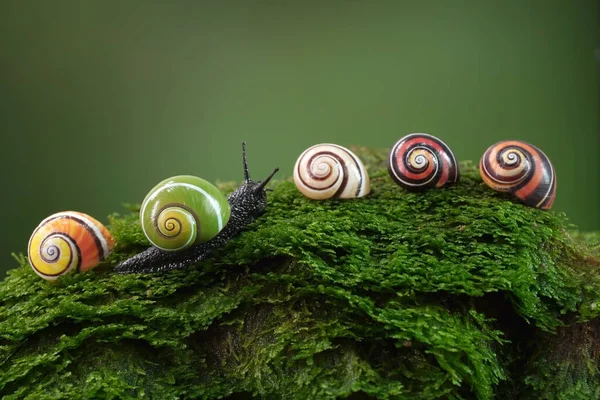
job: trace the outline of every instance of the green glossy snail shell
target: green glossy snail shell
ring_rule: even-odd
[[[156,185],[147,195],[142,204],[140,211],[140,220],[145,236],[155,246],[166,251],[178,251],[209,240],[216,236],[226,225],[230,216],[230,206],[226,198],[216,187],[205,180],[194,176],[183,175],[169,178]]]

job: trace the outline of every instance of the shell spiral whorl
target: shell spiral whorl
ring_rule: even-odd
[[[109,255],[115,243],[111,234],[101,223],[88,215],[82,213],[69,211],[54,214],[48,217],[41,222],[31,235],[28,246],[28,257],[30,265],[39,276],[47,280],[54,280],[63,275],[77,271],[86,271],[95,267]]]
[[[214,186],[207,181],[198,177],[183,175],[166,179],[154,187],[147,195],[142,204],[140,211],[140,219],[143,230],[147,238],[154,246],[166,251],[175,251],[182,250],[196,244],[208,241],[218,234],[228,222],[230,215],[230,207],[225,196]]]
[[[397,141],[390,151],[388,158],[388,171],[393,180],[402,187],[410,191],[418,191],[436,187],[437,188],[459,181],[459,172],[456,160],[449,147],[441,140],[431,135],[423,133],[414,133],[406,136]]]
[[[166,206],[159,210],[154,221],[154,225],[157,233],[162,237],[166,239],[172,239],[177,237],[184,238],[188,238],[184,242],[192,243],[196,240],[197,232],[199,228],[198,217],[192,210],[182,204],[172,204]]]
[[[481,158],[479,165],[481,177],[488,186],[496,191],[512,193],[526,205],[543,209],[551,209],[556,193],[556,176],[555,171],[548,157],[539,148],[521,141],[509,140],[499,142],[489,147]]]
[[[358,157],[349,150],[341,146],[333,144],[317,144],[304,151],[297,160],[294,169],[294,181],[297,187],[306,197],[316,200],[335,198],[345,199],[362,197],[370,194],[370,180],[365,167]]]

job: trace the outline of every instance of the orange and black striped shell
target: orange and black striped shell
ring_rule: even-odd
[[[54,280],[63,275],[73,272],[82,272],[94,268],[108,256],[114,247],[115,241],[107,228],[98,221],[88,215],[78,212],[68,211],[54,214],[43,220],[31,235],[28,246],[28,256],[29,262],[35,272],[41,277],[47,280]]]
[[[542,209],[551,209],[556,193],[556,176],[554,168],[548,157],[538,148],[525,142],[513,140],[499,142],[489,147],[480,160],[479,166],[481,177],[488,186],[497,191],[512,193],[526,205]]]

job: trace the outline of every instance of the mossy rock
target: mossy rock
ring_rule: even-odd
[[[118,275],[111,272],[113,264],[148,246],[134,212],[111,216],[109,226],[119,243],[108,263],[90,272],[65,277],[52,284],[34,274],[23,255],[15,256],[20,265],[0,285],[0,394],[5,399],[119,399],[142,398],[165,399],[344,399],[600,399],[600,272],[598,235],[574,233],[563,214],[529,208],[485,187],[472,163],[461,163],[461,183],[444,189],[410,194],[392,183],[385,168],[385,152],[357,148],[371,174],[373,194],[358,200],[314,202],[303,197],[289,180],[274,183],[267,212],[209,260],[189,268],[156,275]]]

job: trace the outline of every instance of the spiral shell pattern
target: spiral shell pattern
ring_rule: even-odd
[[[549,159],[539,148],[525,142],[513,140],[499,142],[489,147],[482,157],[479,164],[480,174],[485,183],[491,188],[497,191],[512,193],[526,205],[542,209],[551,209],[556,193],[556,176],[554,168]]]
[[[95,267],[109,255],[115,243],[111,234],[101,223],[88,215],[78,212],[68,211],[54,214],[48,217],[41,222],[31,235],[28,246],[28,257],[30,265],[39,276],[47,280],[54,280],[63,275],[77,271],[86,271]]]
[[[155,246],[166,251],[175,251],[182,250],[196,244],[208,241],[217,235],[228,222],[230,215],[230,207],[226,198],[216,187],[205,180],[197,177],[184,175],[172,177],[161,182],[150,191],[143,202],[140,211],[140,220],[144,233],[149,241]]]
[[[459,181],[459,169],[455,158],[449,147],[442,141],[434,136],[423,133],[414,133],[406,136],[397,141],[390,151],[388,158],[388,170],[391,177],[398,185],[410,191],[418,191],[433,188],[437,188]]]
[[[300,192],[310,199],[321,200],[335,198],[345,199],[362,197],[370,194],[370,181],[367,171],[360,159],[349,150],[341,146],[333,144],[317,144],[304,151],[297,160],[294,169],[294,181]]]

